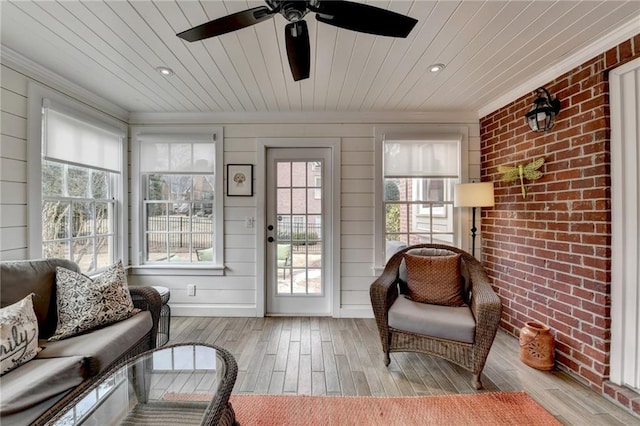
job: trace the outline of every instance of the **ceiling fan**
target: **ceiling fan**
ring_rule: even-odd
[[[213,20],[177,34],[181,38],[190,42],[197,41],[217,36],[244,28],[272,18],[278,12],[290,22],[285,27],[285,36],[288,59],[294,80],[298,81],[309,77],[310,65],[310,54],[309,35],[306,22],[303,18],[310,12],[315,12],[317,21],[349,30],[377,35],[406,38],[417,22],[416,19],[384,9],[364,4],[340,0],[264,0],[268,6],[260,6]]]

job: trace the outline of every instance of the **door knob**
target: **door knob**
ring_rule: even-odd
[[[270,231],[272,231],[274,228],[274,226],[272,225],[268,225],[267,229]]]
[[[274,238],[272,237],[268,237],[267,240],[269,242],[273,242],[274,240]]]

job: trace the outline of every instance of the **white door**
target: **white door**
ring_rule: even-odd
[[[640,392],[640,291],[640,218],[640,151],[638,145],[640,134],[640,58],[610,71],[611,97],[611,169],[612,191],[612,254],[611,317],[612,315],[611,379],[615,384],[623,385]]]
[[[330,178],[332,174],[331,153],[330,148],[268,148],[267,153],[266,247],[266,315],[331,315],[331,288],[327,257],[327,236],[331,236],[331,193]]]

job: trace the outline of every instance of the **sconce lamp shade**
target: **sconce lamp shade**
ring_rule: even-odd
[[[560,102],[557,98],[553,98],[550,94],[544,87],[540,87],[536,91],[537,96],[530,111],[525,114],[525,118],[532,131],[537,132],[541,132],[549,130],[554,126],[555,117],[560,110]]]
[[[456,184],[454,191],[454,207],[493,207],[495,203],[494,198],[494,186],[493,182],[481,182],[479,183],[470,183]]]

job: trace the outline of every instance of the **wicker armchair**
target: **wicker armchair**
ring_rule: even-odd
[[[370,297],[385,356],[384,361],[388,367],[390,360],[389,352],[419,352],[437,356],[456,364],[473,373],[472,385],[477,389],[482,389],[481,374],[498,328],[502,311],[501,301],[490,285],[487,275],[481,263],[467,252],[451,246],[435,244],[422,244],[408,247],[398,252],[388,261],[382,275],[370,286]],[[466,300],[472,316],[472,342],[459,341],[425,335],[403,330],[396,324],[396,328],[389,326],[389,311],[407,286],[400,279],[401,269],[404,268],[403,255],[408,251],[420,255],[448,255],[461,253],[461,272],[464,278],[465,292],[463,296]],[[440,312],[448,307],[432,305],[418,304],[417,309],[433,307]],[[433,321],[434,315],[424,317],[424,322]],[[399,303],[417,303],[403,298]],[[442,321],[442,315],[438,320]]]

